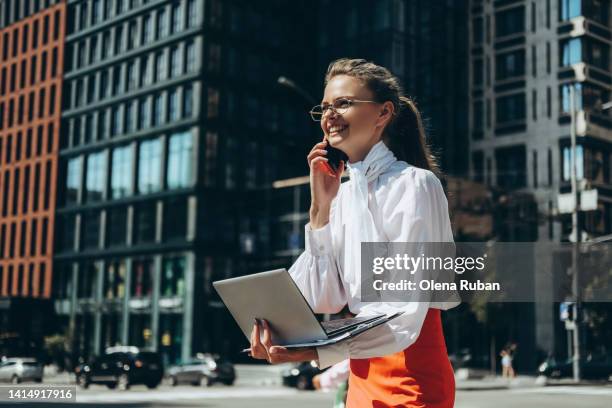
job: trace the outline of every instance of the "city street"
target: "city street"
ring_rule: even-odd
[[[278,408],[290,406],[294,408],[319,407],[332,407],[333,394],[307,391],[300,391],[276,385],[262,386],[257,387],[253,386],[239,385],[232,387],[217,385],[207,388],[186,386],[172,387],[164,385],[157,389],[151,391],[142,386],[136,386],[128,391],[109,390],[101,386],[93,386],[87,390],[77,389],[77,404],[53,404],[54,407],[73,406],[99,407],[112,405],[127,407],[204,407],[208,408],[233,407],[255,407]],[[612,396],[612,386],[551,386],[553,387],[519,388],[503,390],[469,391],[458,391],[455,406],[459,408],[488,408],[494,406],[498,408],[509,408],[518,406],[543,408],[552,407],[556,408],[563,407],[600,408],[608,406]]]

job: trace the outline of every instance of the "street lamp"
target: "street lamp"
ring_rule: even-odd
[[[316,104],[316,99],[305,90],[294,82],[294,81],[284,76],[279,76],[277,80],[278,84],[285,86],[292,89],[302,96],[302,97],[308,101],[308,103],[312,105]]]
[[[578,266],[579,244],[581,240],[581,232],[578,225],[579,219],[579,192],[577,186],[576,139],[576,114],[575,91],[575,84],[573,81],[570,86],[570,106],[571,122],[570,126],[571,148],[571,190],[574,204],[572,212],[572,234],[574,238],[574,242],[572,254],[572,291],[575,298],[575,311],[573,333],[574,354],[573,359],[573,377],[576,382],[580,381],[581,374],[580,365],[580,337],[579,332],[581,312],[579,298]]]
[[[279,85],[284,86],[292,90],[298,94],[311,106],[316,105],[316,99],[308,92],[292,80],[284,76],[278,76],[277,82]],[[300,220],[297,214],[300,214],[301,192],[301,185],[299,184],[292,187],[293,189],[293,201],[294,213],[292,229],[292,237],[299,236],[300,230]],[[298,255],[292,254],[293,263],[297,259]]]

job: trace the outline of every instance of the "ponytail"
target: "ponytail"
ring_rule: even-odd
[[[383,140],[399,161],[402,160],[417,167],[429,170],[439,175],[440,171],[436,160],[425,140],[425,130],[421,115],[414,101],[403,95],[399,97],[399,107],[391,121],[387,126],[383,135]]]

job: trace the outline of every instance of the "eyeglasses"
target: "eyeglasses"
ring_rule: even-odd
[[[321,121],[326,112],[331,109],[338,114],[344,114],[353,104],[358,103],[374,103],[378,104],[379,102],[367,100],[361,100],[345,98],[337,98],[333,103],[333,105],[326,104],[324,105],[317,105],[312,108],[309,112],[311,116],[314,121]]]

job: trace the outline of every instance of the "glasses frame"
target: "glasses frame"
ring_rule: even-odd
[[[320,122],[327,111],[329,109],[333,110],[334,113],[341,115],[345,113],[349,109],[356,103],[370,103],[381,104],[377,101],[367,100],[360,100],[343,97],[335,100],[333,104],[326,105],[325,111],[322,104],[316,105],[308,112],[313,120],[313,121]],[[336,102],[341,100],[345,100],[349,102],[349,106],[341,109],[342,111],[339,110],[333,106]],[[322,111],[319,119],[315,118],[314,114],[314,110],[319,107],[321,107]]]

